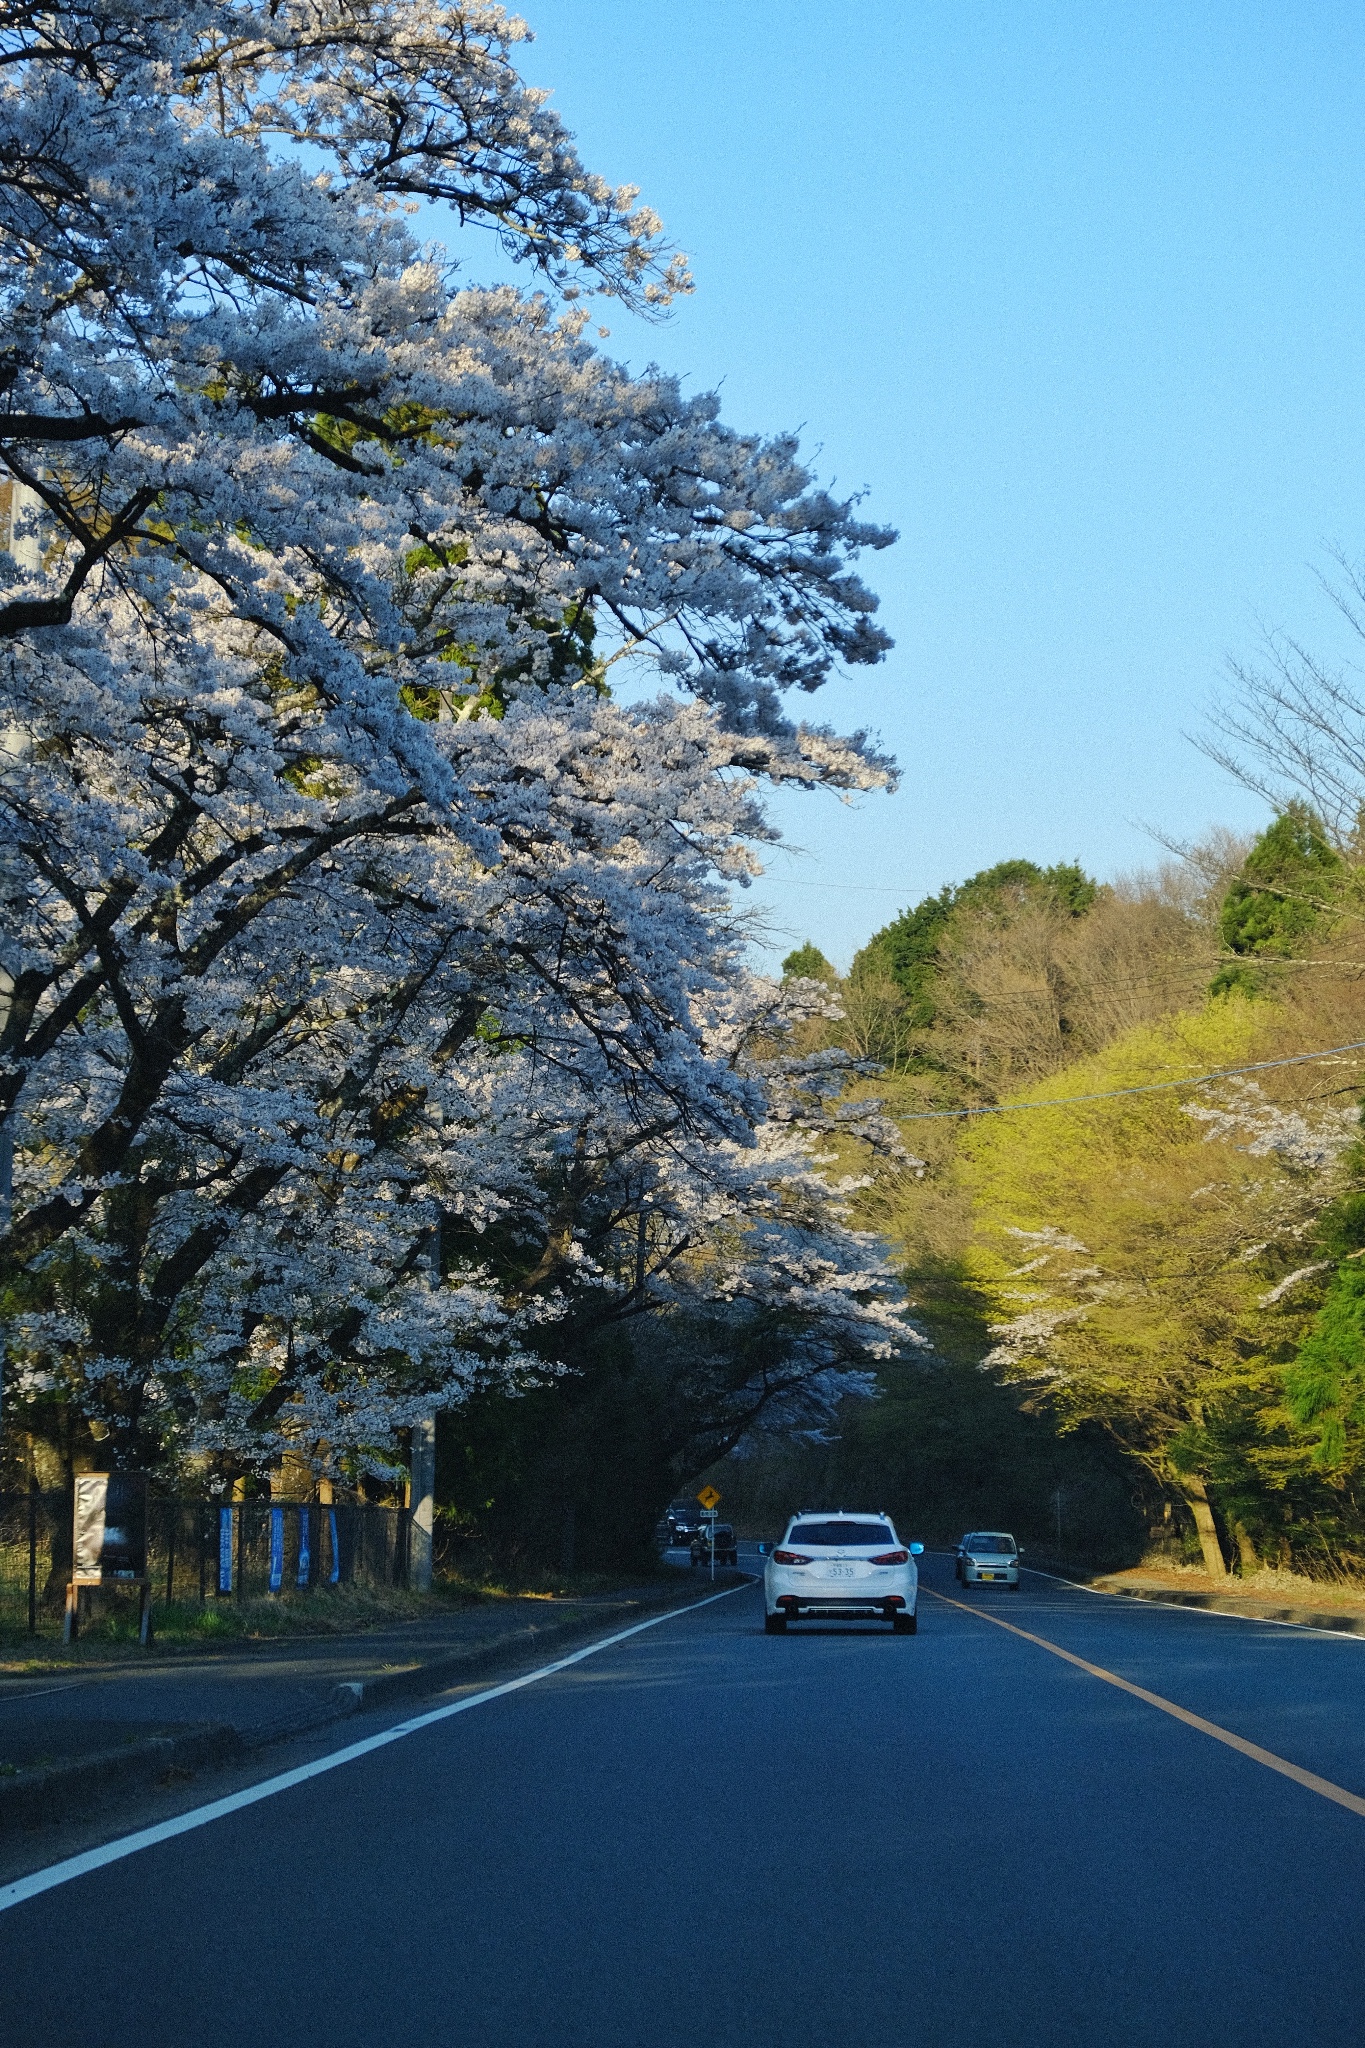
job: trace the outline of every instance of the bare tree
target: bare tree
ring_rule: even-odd
[[[1365,795],[1365,674],[1350,663],[1334,668],[1290,636],[1266,632],[1260,663],[1230,662],[1233,690],[1209,712],[1210,733],[1189,735],[1198,749],[1280,812],[1296,798],[1311,805],[1340,849],[1355,844]],[[1322,588],[1353,633],[1365,642],[1365,563],[1353,564],[1340,553],[1334,555],[1342,580],[1319,578]]]
[[[1086,915],[1076,918],[1056,904],[1026,900],[955,918],[938,950],[942,973],[936,992],[937,1020],[923,1047],[936,1064],[991,1095],[1041,1079],[1075,1059],[1097,1051],[1123,1032],[1198,1002],[1218,965],[1217,939],[1176,887],[1145,877],[1104,888]]]
[[[904,997],[891,977],[867,969],[850,974],[839,991],[844,1020],[839,1035],[855,1059],[873,1061],[894,1071],[902,1064],[908,1054],[910,1037]]]

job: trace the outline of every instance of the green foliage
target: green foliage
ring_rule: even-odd
[[[1246,999],[1256,998],[1265,992],[1265,978],[1252,967],[1241,963],[1230,963],[1220,968],[1210,984],[1209,992],[1212,997],[1234,996]]]
[[[820,950],[811,941],[807,941],[783,959],[782,970],[784,979],[806,979],[822,981],[830,985],[836,984],[838,977],[836,971]]]
[[[941,1548],[974,1526],[1004,1526],[1036,1552],[1057,1555],[1057,1493],[1061,1493],[1063,1555],[1109,1570],[1135,1562],[1143,1548],[1145,1520],[1126,1461],[1097,1430],[1060,1435],[1047,1412],[1032,1410],[968,1359],[938,1356],[890,1363],[878,1370],[878,1398],[845,1402],[832,1438],[763,1439],[746,1455],[728,1459],[709,1470],[731,1517],[755,1533],[779,1534],[782,1518],[796,1506],[867,1506],[889,1513],[902,1535]]]
[[[1237,1064],[1257,1050],[1258,1031],[1269,1021],[1253,1005],[1233,1000],[1127,1033],[1093,1057],[1070,1066],[1030,1089],[1025,1099],[1037,1106],[1027,1114],[984,1120],[967,1131],[963,1149],[963,1171],[974,1194],[978,1229],[986,1238],[1012,1227],[1060,1227],[1073,1234],[1109,1234],[1149,1187],[1159,1201],[1184,1198],[1185,1189],[1164,1184],[1175,1159],[1196,1160],[1205,1179],[1214,1164],[1207,1157],[1205,1127],[1186,1116],[1178,1089],[1075,1104],[1073,1096],[1139,1088]],[[1050,1111],[1048,1102],[1066,1097],[1065,1106]],[[1005,1266],[1018,1265],[1014,1251],[1007,1251]]]
[[[1207,1126],[1187,1116],[1177,1089],[1046,1109],[1048,1098],[1131,1088],[1238,1063],[1256,1047],[1259,1007],[1232,998],[1163,1025],[1129,1032],[1104,1052],[1037,1085],[1027,1097],[1038,1109],[975,1127],[964,1140],[960,1169],[973,1198],[974,1239],[966,1262],[1020,1379],[1042,1378],[1064,1422],[1103,1424],[1161,1475],[1178,1473],[1192,1441],[1184,1433],[1247,1379],[1250,1319],[1267,1282],[1264,1266],[1241,1256],[1257,1224],[1267,1236],[1273,1227],[1264,1166],[1228,1137],[1211,1143]],[[1265,1370],[1255,1368],[1262,1398],[1268,1398]]]
[[[1286,1400],[1293,1417],[1314,1438],[1314,1464],[1326,1472],[1341,1473],[1365,1460],[1365,1269],[1353,1263],[1341,1266],[1309,1333],[1285,1376]],[[1365,1206],[1365,1197],[1355,1197],[1355,1205]]]
[[[955,893],[950,885],[934,897],[928,897],[878,932],[855,957],[851,974],[856,977],[874,971],[891,979],[905,1000],[907,1019],[912,1028],[925,1029],[934,1019],[933,986],[937,971],[937,950],[947,926]]]
[[[1345,1259],[1365,1250],[1365,1193],[1351,1190],[1329,1205],[1319,1220],[1316,1232],[1317,1247],[1328,1258]],[[1365,1168],[1365,1148],[1355,1148],[1344,1164],[1358,1172]]]
[[[1356,1068],[1347,1060],[1196,1088],[1115,1094],[1365,1037],[1354,860],[1334,850],[1311,812],[1289,811],[1263,835],[1222,906],[1224,942],[1238,953],[1207,1000],[1209,933],[1201,912],[1168,895],[1096,890],[1080,870],[1007,862],[922,901],[868,943],[843,988],[848,1035],[876,992],[916,1019],[908,1053],[872,1085],[894,1117],[992,1094],[1029,1111],[962,1124],[905,1122],[905,1139],[929,1166],[874,1185],[859,1197],[861,1221],[904,1247],[906,1295],[934,1356],[883,1367],[878,1401],[846,1403],[832,1438],[765,1443],[716,1477],[734,1511],[765,1527],[796,1502],[874,1502],[934,1542],[978,1521],[1008,1520],[1040,1549],[1049,1539],[1047,1507],[1060,1487],[1075,1554],[1113,1563],[1132,1556],[1153,1518],[1165,1544],[1192,1535],[1191,1500],[1212,1503],[1228,1558],[1324,1572],[1358,1567],[1365,1548],[1365,1142],[1339,1149]],[[1312,947],[1314,972],[1286,976],[1280,963]]]
[[[1097,884],[1074,862],[1043,869],[1027,859],[1006,860],[923,900],[876,933],[855,958],[851,975],[884,975],[898,988],[906,1003],[906,1022],[915,1030],[929,1029],[936,1017],[935,986],[939,972],[939,950],[953,918],[976,912],[1007,914],[1011,900],[1052,904],[1074,916],[1083,916],[1096,900]]]
[[[1225,945],[1235,954],[1292,957],[1331,917],[1332,907],[1347,873],[1345,862],[1327,840],[1322,822],[1306,805],[1292,804],[1262,834],[1245,860],[1242,875],[1226,893],[1220,917],[1220,934]],[[1214,983],[1214,993],[1233,985],[1239,969],[1225,969]]]
[[[1365,1036],[1355,899],[1359,871],[1305,806],[1293,806],[1262,834],[1220,907],[1221,941],[1233,955],[1206,1000],[1209,936],[1202,912],[1174,896],[1097,889],[1078,867],[1006,862],[922,900],[868,942],[843,988],[849,1032],[865,989],[903,1003],[908,1051],[876,1085],[892,1115],[990,1096],[1035,1105],[1027,1112],[958,1126],[907,1123],[904,1133],[929,1170],[860,1197],[863,1222],[906,1246],[906,1290],[938,1362],[883,1369],[880,1401],[846,1406],[835,1440],[766,1451],[743,1467],[742,1487],[758,1501],[876,1499],[934,1540],[977,1519],[1007,1518],[1044,1540],[1043,1502],[1056,1492],[1092,1501],[1117,1557],[1146,1509],[1210,1500],[1229,1556],[1329,1571],[1365,1554],[1365,1143],[1341,1151],[1342,1074],[1312,1067],[1211,1088],[1108,1095]],[[1314,972],[1286,976],[1281,963],[1312,950]],[[1298,1146],[1295,1129],[1327,1144]]]
[[[1323,1542],[1339,1557],[1357,1553],[1365,1531],[1347,1484],[1365,1464],[1365,1272],[1346,1263],[1305,1342],[1299,1343],[1317,1302],[1311,1248],[1348,1261],[1365,1238],[1361,1147],[1351,1148],[1328,1170],[1250,1143],[1259,1124],[1244,1125],[1240,1108],[1223,1127],[1184,1112],[1209,1109],[1209,1096],[1174,1090],[1029,1113],[972,1129],[962,1143],[958,1169],[972,1196],[973,1240],[965,1263],[1000,1342],[999,1369],[1022,1386],[1037,1385],[1064,1426],[1102,1426],[1175,1495],[1191,1478],[1204,1481],[1228,1532],[1260,1555],[1320,1563]],[[1293,1022],[1282,1007],[1233,995],[1158,1026],[1127,1033],[1094,1059],[1067,1068],[1030,1092],[1033,1103],[1215,1069],[1278,1050]],[[1231,1099],[1253,1118],[1277,1114],[1255,1090]],[[1299,1114],[1319,1115],[1310,1096]]]

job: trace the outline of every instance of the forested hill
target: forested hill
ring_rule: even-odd
[[[836,982],[845,1015],[824,1031],[885,1070],[875,1083],[924,1167],[873,1182],[863,1215],[901,1246],[908,1290],[936,1358],[885,1369],[886,1401],[847,1412],[834,1459],[945,1504],[990,1471],[1019,1518],[1045,1527],[1057,1488],[1093,1497],[1091,1548],[1139,1540],[1125,1503],[1114,1509],[1113,1473],[1126,1470],[1141,1520],[1173,1515],[1209,1569],[1354,1564],[1365,1558],[1365,1153],[1358,1122],[1365,1056],[1359,1049],[1214,1080],[1198,1078],[1364,1040],[1365,849],[1336,840],[1308,807],[1291,803],[1253,844],[1215,839],[1190,861],[1110,887],[1077,868],[1008,861],[923,900],[872,937],[841,982],[811,946],[790,957],[786,972]],[[922,1427],[913,1453],[895,1437],[897,1408],[937,1431],[952,1475],[937,1468]],[[926,1117],[926,1112],[1026,1105],[978,1117]]]

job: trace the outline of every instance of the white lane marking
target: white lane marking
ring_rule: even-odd
[[[690,1604],[650,1618],[516,1678],[415,1717],[328,1754],[198,1808],[60,1862],[0,1887],[0,1913],[44,1892],[215,1821],[349,1763],[444,1720],[513,1693],[567,1669],[642,1632],[718,1601],[743,1588],[732,1586]]]
[[[0,1706],[53,1695],[78,1688],[86,1680],[74,1680],[64,1684],[43,1689],[0,1694]]]
[[[1286,1621],[1272,1617],[1237,1613],[1226,1610],[1191,1607],[1179,1602],[1160,1600],[1147,1600],[1070,1580],[1034,1567],[1020,1567],[1021,1573],[1026,1572],[1099,1598],[1111,1598],[1138,1607],[1158,1607],[1167,1612],[1177,1612],[1195,1616],[1291,1629],[1309,1636],[1340,1642],[1365,1643],[1365,1635],[1350,1631],[1318,1628],[1311,1624]]]

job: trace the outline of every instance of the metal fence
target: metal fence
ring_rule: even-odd
[[[402,1509],[360,1504],[194,1501],[152,1496],[148,1504],[148,1562],[157,1602],[236,1600],[289,1592],[323,1593],[335,1587],[393,1588],[409,1584],[409,1515]],[[33,1489],[23,1493],[0,1493],[0,1625],[40,1632],[59,1623],[71,1556],[72,1501],[68,1492]]]

